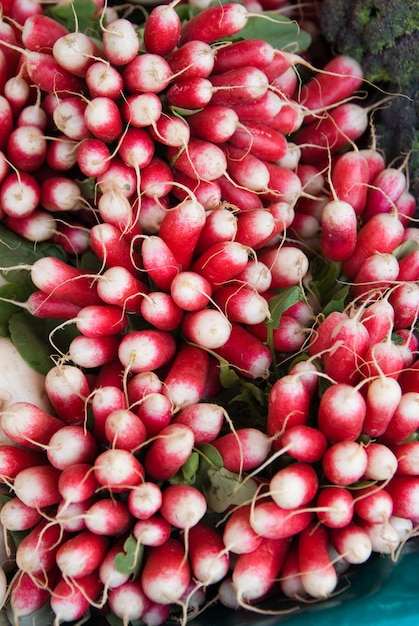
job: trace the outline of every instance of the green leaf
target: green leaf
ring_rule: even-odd
[[[243,504],[249,502],[257,492],[258,487],[257,483],[254,479],[250,479],[245,482],[239,480],[239,476],[223,467],[219,469],[209,469],[207,473],[207,482],[203,487],[203,491],[210,509],[217,513],[221,513],[227,510],[230,506]]]
[[[413,240],[407,240],[401,244],[391,252],[398,260],[400,260],[405,257],[409,254],[419,249],[419,243]]]
[[[54,364],[51,358],[51,351],[49,345],[42,339],[38,335],[34,330],[33,323],[33,318],[25,312],[19,312],[11,316],[9,320],[9,327],[10,337],[12,342],[25,362],[36,371],[44,375],[49,371]]]
[[[22,308],[18,305],[2,300],[12,300],[20,302],[25,302],[29,294],[25,285],[21,283],[6,283],[0,287],[0,336],[5,337],[10,337],[9,324],[10,317],[18,312],[22,312]]]
[[[99,17],[94,15],[97,13],[98,5],[92,0],[72,0],[72,3],[59,3],[50,9],[49,15],[62,24],[71,32],[79,31],[91,35],[100,33]],[[76,22],[75,14],[78,17]]]
[[[30,276],[30,268],[35,261],[44,256],[53,256],[65,260],[66,256],[61,246],[45,242],[36,244],[23,238],[9,230],[4,226],[0,224],[0,273],[5,277],[8,282],[21,282],[25,284],[27,288],[33,291],[34,289]],[[22,269],[5,270],[5,268],[13,267],[22,265]]]
[[[271,11],[265,11],[258,15],[253,15],[249,18],[245,27],[237,34],[230,38],[226,38],[226,40],[251,39],[260,39],[270,44],[275,48],[297,53],[307,50],[311,43],[311,36],[300,28],[297,22],[275,12]]]
[[[187,460],[174,477],[171,478],[169,482],[172,484],[186,484],[190,485],[194,483],[196,478],[196,474],[198,470],[199,464],[199,453],[194,451],[191,454]]]
[[[346,299],[348,295],[350,289],[350,285],[344,285],[342,288],[335,292],[334,296],[326,305],[323,309],[324,316],[328,316],[331,312],[336,311],[341,312],[345,309],[346,303]]]
[[[124,543],[123,551],[118,553],[115,557],[114,562],[115,567],[121,574],[133,574],[134,578],[138,573],[142,562],[144,551],[144,546],[136,540],[134,536],[130,535]]]
[[[232,387],[238,383],[240,379],[238,375],[230,366],[229,362],[216,355],[220,362],[220,383],[224,389],[228,389]]]
[[[300,287],[298,285],[282,289],[274,296],[269,301],[270,318],[266,323],[267,329],[276,329],[279,327],[282,314],[290,307],[297,303],[298,301],[306,299],[304,293]]]

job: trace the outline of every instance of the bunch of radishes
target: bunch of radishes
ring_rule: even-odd
[[[31,242],[53,241],[65,251],[63,257],[43,256],[28,267],[34,290],[21,305],[35,317],[58,321],[50,337],[51,365],[44,382],[51,411],[24,400],[10,403],[0,415],[5,442],[0,447],[0,477],[11,493],[0,514],[10,540],[19,534],[7,599],[15,620],[50,606],[54,625],[82,618],[91,607],[128,623],[162,624],[170,618],[184,623],[216,598],[229,608],[252,608],[270,595],[290,599],[325,599],[339,589],[340,571],[366,562],[374,552],[396,556],[419,522],[419,386],[416,327],[419,310],[419,239],[411,221],[416,207],[403,171],[387,165],[375,149],[356,146],[369,124],[369,109],[356,102],[363,84],[362,70],[352,58],[335,57],[320,71],[295,52],[279,50],[263,39],[240,37],[249,20],[274,20],[270,12],[253,16],[240,2],[211,6],[182,22],[173,4],[155,6],[141,27],[99,4],[101,37],[71,31],[44,13],[41,3],[4,2],[0,33],[0,207],[3,226]],[[75,334],[64,352],[55,346],[62,328],[72,326]],[[302,85],[299,72],[310,72]]]

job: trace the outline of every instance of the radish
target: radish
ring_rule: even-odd
[[[100,564],[106,553],[108,545],[108,539],[102,535],[98,535],[86,530],[66,540],[59,547],[56,554],[56,562],[60,570],[65,577],[77,578],[91,574]]]
[[[52,590],[50,603],[56,619],[57,623],[78,620],[83,617],[91,605],[99,595],[102,590],[103,586],[96,572],[74,579],[62,577]]]
[[[221,346],[215,350],[216,354],[226,361],[244,377],[254,379],[267,377],[272,363],[272,356],[268,347],[238,323],[231,323],[231,331],[228,340]],[[246,351],[242,351],[245,344],[247,348]]]
[[[254,191],[263,191],[267,189],[269,183],[270,175],[268,170],[264,163],[253,154],[225,143],[223,146],[227,159],[227,172],[239,185]],[[265,220],[273,217],[267,212],[261,212],[255,214],[259,216],[259,221],[262,221],[262,213],[266,216]],[[238,240],[246,244],[246,240],[243,241],[242,236],[247,229],[238,230]],[[263,237],[259,235],[259,239],[256,238],[256,246],[260,247]],[[271,231],[265,237],[267,240],[271,233]],[[269,221],[265,228],[269,229]],[[272,226],[273,231],[273,219],[271,219]]]
[[[239,605],[246,606],[248,602],[251,602],[261,598],[272,588],[277,578],[289,547],[289,542],[285,539],[272,539],[264,538],[256,551],[247,554],[243,554],[239,556],[233,567],[232,574],[233,587],[237,594],[237,601]]]
[[[399,444],[400,445],[391,446],[391,450],[396,457],[398,463],[396,471],[396,475],[413,475],[418,474],[419,446],[419,442],[414,440]],[[1,511],[0,516],[1,518]]]
[[[163,385],[158,375],[152,371],[144,371],[146,372],[141,372],[134,375],[128,380],[127,387],[127,394],[130,405],[136,405],[141,403],[138,402],[153,394],[162,392]]]
[[[92,433],[81,426],[75,425],[68,425],[61,428],[50,438],[47,449],[47,456],[50,463],[58,469],[64,469],[76,463],[89,463],[95,460],[97,452],[97,443]]]
[[[143,616],[145,608],[149,605],[149,599],[145,596],[140,580],[132,581],[128,580],[116,587],[112,587],[109,592],[108,597],[108,601],[109,607],[114,615],[122,620],[124,624],[128,624],[133,621],[139,620]]]
[[[174,538],[169,538],[163,545],[154,547],[149,553],[144,565],[140,578],[145,594],[151,601],[163,604],[171,604],[175,603],[179,604],[181,598],[189,585],[191,574],[189,564],[184,558],[184,548],[181,542]],[[161,566],[164,562],[164,568]]]
[[[112,224],[104,222],[104,223],[95,224],[90,231],[90,241],[91,249],[107,268],[114,266],[122,266],[135,274],[137,273],[140,266],[140,261],[137,253],[133,250],[128,237],[122,237],[120,229]]]
[[[162,503],[160,509],[160,513],[173,527],[184,530],[185,547],[187,548],[188,542],[187,538],[190,529],[198,523],[206,513],[207,507],[207,503],[205,497],[198,489],[191,485],[174,484],[165,488],[162,493]]]
[[[140,188],[144,195],[154,198],[164,197],[172,191],[173,183],[173,174],[171,169],[165,161],[159,157],[153,157],[149,164],[142,169],[141,175]]]
[[[419,289],[417,283],[411,281],[409,282],[404,282],[396,287],[389,296],[389,301],[393,308],[394,312],[394,327],[396,330],[410,327],[415,324],[419,315]],[[401,280],[399,270],[397,280]],[[397,262],[397,268],[399,269],[399,265]]]
[[[118,409],[111,412],[107,417],[104,424],[105,437],[111,446],[133,452],[146,440],[146,428],[143,422],[134,412],[127,409]]]
[[[77,463],[64,468],[58,478],[58,488],[60,495],[64,501],[60,512],[66,511],[66,506],[75,503],[81,503],[92,498],[95,494],[98,488],[98,482],[95,477],[92,464],[86,463]]]
[[[91,137],[86,137],[78,146],[76,152],[76,158],[78,166],[84,175],[88,177],[94,177],[102,175],[108,168],[110,157],[110,152],[109,148],[103,140]]]
[[[237,322],[250,325],[262,323],[270,318],[269,306],[264,297],[251,288],[245,285],[226,285],[218,289],[214,295],[214,300],[217,305],[230,321]]]
[[[255,290],[259,293],[263,293],[267,291],[271,285],[272,277],[269,269],[265,264],[258,260],[249,259],[248,263],[244,269],[236,275],[235,279],[240,282],[242,282],[249,287]]]
[[[401,170],[389,167],[387,167],[379,172],[375,178],[371,181],[371,186],[368,191],[365,208],[362,215],[365,222],[369,220],[374,214],[385,212],[391,212],[393,209],[393,203],[396,202],[402,193],[406,188],[406,178],[404,174]]]
[[[323,208],[321,220],[321,249],[324,256],[331,260],[339,262],[349,258],[352,254],[355,248],[357,239],[357,223],[356,212],[353,206],[349,203],[343,200],[332,200]]]
[[[137,541],[137,545],[141,545],[155,547],[163,545],[170,538],[172,527],[168,521],[159,514],[156,514],[144,520],[140,520],[135,523],[133,530],[133,535]]]
[[[336,195],[340,200],[349,203],[353,208],[357,215],[363,214],[367,198],[370,170],[367,159],[358,151],[350,151],[340,156],[334,161],[331,177],[332,185]]]
[[[241,67],[245,65],[251,65],[259,68],[263,68],[274,60],[275,52],[274,48],[268,43],[260,39],[247,39],[235,42],[220,48],[217,52],[213,72],[215,75],[237,67]]]
[[[344,488],[332,485],[323,487],[319,490],[316,500],[316,514],[318,519],[322,525],[328,528],[343,528],[350,524],[353,518],[354,512],[354,498],[350,490]]]
[[[62,499],[58,505],[57,509],[56,518],[62,529],[67,532],[73,533],[82,531],[86,529],[86,525],[84,517],[88,509],[96,500],[96,496],[92,496],[78,502],[72,502]]]
[[[12,76],[6,80],[3,89],[3,93],[9,102],[14,116],[17,117],[25,105],[28,103],[30,95],[30,87],[27,81],[20,76]]]
[[[256,192],[241,188],[227,177],[225,173],[216,180],[221,190],[223,200],[230,206],[233,208],[239,208],[243,211],[259,208],[263,206],[261,198]]]
[[[117,536],[122,535],[131,529],[133,520],[126,503],[122,501],[110,498],[103,498],[91,504],[83,515],[87,530],[96,535],[101,536]]]
[[[17,577],[10,583],[10,605],[14,616],[18,619],[23,618],[40,609],[46,605],[50,596],[50,591],[41,584],[28,573],[23,571],[18,573]],[[53,579],[51,575],[51,584]],[[47,576],[50,578],[50,574]]]
[[[201,348],[215,350],[223,347],[228,340],[231,334],[231,323],[226,315],[218,309],[207,308],[196,311],[190,311],[186,312],[183,318],[181,329],[183,334],[187,340],[196,344]]]
[[[42,130],[35,126],[21,126],[14,128],[8,136],[6,151],[7,158],[21,170],[27,172],[34,172],[40,168],[45,161],[47,149],[47,142]]]
[[[162,393],[149,391],[141,400],[137,401],[138,406],[137,411],[138,416],[141,420],[145,427],[147,439],[157,436],[161,431],[164,428],[170,424],[172,420],[173,409],[170,398]]]
[[[58,503],[61,498],[58,487],[60,472],[55,467],[48,465],[39,465],[25,468],[19,471],[15,477],[13,485],[13,489],[16,496],[25,504],[34,508],[43,508]]]
[[[189,529],[189,546],[188,555],[192,573],[195,579],[206,586],[212,584],[219,582],[225,577],[228,572],[230,560],[224,549],[224,544],[222,538],[219,533],[210,526],[200,521]]]
[[[361,392],[348,383],[338,383],[328,387],[321,396],[318,411],[318,427],[330,442],[345,441],[357,440],[363,430],[363,426],[366,413],[366,403]]]
[[[371,539],[368,533],[360,526],[352,522],[343,527],[330,529],[329,534],[331,543],[335,549],[342,558],[349,563],[354,564],[361,564],[366,562],[372,554],[373,549]]]
[[[288,454],[297,460],[308,463],[313,463],[319,461],[322,457],[327,447],[327,441],[323,433],[316,428],[305,424],[298,424],[294,426],[287,427],[282,436],[281,442]]]
[[[94,337],[87,337],[82,335],[78,335],[70,342],[69,346],[68,355],[71,361],[77,366],[81,368],[96,368],[108,363],[116,358],[118,352],[120,340],[119,336],[115,335],[109,335]]]
[[[31,214],[37,207],[40,201],[41,194],[39,185],[34,176],[26,172],[10,172],[3,180],[0,190],[0,199],[1,207],[4,213],[12,217],[23,218]]]
[[[36,51],[44,50],[42,51],[52,50],[53,45],[58,38],[64,36],[69,33],[68,29],[55,19],[41,13],[37,13],[26,18],[21,31],[21,36],[22,42],[26,49]]]
[[[162,491],[156,483],[149,481],[145,481],[129,491],[127,503],[130,513],[136,518],[142,520],[146,520],[150,518],[159,511],[162,501]]]
[[[401,399],[402,391],[400,384],[396,379],[384,376],[380,376],[369,383],[366,398],[366,411],[362,428],[363,432],[371,437],[377,438],[384,433]]]
[[[269,492],[271,497],[278,506],[285,509],[294,509],[306,505],[313,499],[317,492],[318,486],[318,478],[316,472],[313,467],[309,464],[297,461],[277,471],[270,480],[269,485]]]
[[[123,542],[117,542],[109,548],[98,569],[98,574],[100,579],[106,590],[114,589],[120,586],[124,583],[128,581],[131,575],[119,572],[115,565],[115,557],[120,553],[123,546]]]
[[[91,132],[87,126],[84,115],[86,110],[87,104],[85,100],[78,96],[69,96],[60,99],[54,108],[53,113],[53,122],[58,130],[69,139],[76,141],[82,140],[91,136]]]
[[[301,250],[295,246],[292,245],[279,247],[265,247],[257,257],[270,269],[272,278],[271,285],[271,289],[279,289],[294,286],[300,284],[309,269],[309,263],[307,255]]]
[[[172,77],[172,71],[166,60],[158,54],[146,53],[136,56],[128,63],[124,67],[122,73],[125,89],[130,93],[140,93],[145,92],[160,93],[167,87]]]
[[[381,487],[377,489],[375,485],[371,487],[367,487],[357,491],[354,503],[354,511],[363,520],[374,523],[379,523],[389,521],[393,511],[393,501],[386,489]]]
[[[223,425],[224,411],[222,407],[217,404],[199,401],[201,402],[190,404],[183,408],[173,416],[173,423],[183,424],[191,428],[194,434],[195,445],[206,442],[213,442],[219,435]]]
[[[11,531],[20,531],[29,530],[35,526],[42,518],[41,513],[36,509],[23,503],[16,495],[5,502],[0,511],[0,521],[4,529]]]
[[[297,425],[306,425],[308,420],[308,414],[310,402],[310,393],[300,377],[297,374],[284,376],[276,381],[271,388],[268,401],[267,434],[272,437],[276,437],[273,443],[274,450],[277,450],[283,445],[281,437],[287,430]]]
[[[400,544],[400,538],[396,528],[395,529],[389,521],[376,523],[372,523],[359,519],[358,522],[359,526],[366,532],[371,542],[372,551],[382,554],[394,555]]]
[[[128,96],[121,105],[121,114],[124,121],[135,127],[141,128],[151,125],[155,125],[158,121],[162,113],[162,103],[158,95],[151,92],[146,92]]]
[[[303,529],[307,527],[313,518],[313,512],[305,508],[287,509],[280,508],[273,500],[266,500],[255,505],[251,513],[250,520],[250,524],[253,530],[260,536],[272,539],[285,539],[301,533]]]
[[[84,123],[89,132],[97,138],[105,142],[112,142],[119,138],[122,132],[122,121],[119,109],[114,100],[105,96],[95,96],[86,106],[84,112]]]
[[[354,384],[360,379],[360,373],[359,368],[361,364],[361,360],[366,356],[370,343],[368,332],[361,322],[355,316],[347,319],[343,319],[332,332],[330,350],[324,354],[324,372],[338,383]]]
[[[221,285],[233,278],[246,267],[248,260],[248,250],[246,246],[234,241],[221,241],[210,246],[195,260],[190,269],[200,274],[211,284],[213,288]]]
[[[187,460],[192,452],[194,444],[194,438],[193,431],[186,425],[173,423],[164,427],[156,438],[151,444],[146,453],[144,464],[146,474],[155,480],[168,480],[173,477],[176,473]]]
[[[166,331],[172,331],[178,328],[183,318],[183,311],[174,301],[170,294],[163,292],[153,291],[145,295],[140,304],[140,312],[143,318],[155,328]]]
[[[418,418],[417,409],[419,401],[419,393],[415,391],[410,392],[403,392],[396,409],[386,429],[379,439],[381,443],[394,445],[402,442],[413,434],[418,427]]]
[[[225,554],[231,552],[236,555],[251,553],[258,549],[262,541],[262,537],[252,528],[251,521],[251,509],[250,505],[242,504],[232,511],[225,524],[222,535],[223,543],[225,547]]]
[[[164,145],[170,147],[185,148],[189,141],[190,137],[190,128],[186,121],[179,117],[171,113],[163,113],[156,122],[150,129],[150,133],[155,141],[159,142]]]
[[[188,123],[193,135],[215,143],[222,143],[228,141],[235,131],[239,123],[239,118],[234,109],[224,105],[216,105],[210,103],[202,109],[188,116]]]
[[[148,16],[145,24],[143,36],[143,44],[146,52],[165,56],[171,53],[177,45],[181,29],[181,21],[172,4],[155,6]]]
[[[86,400],[90,394],[90,386],[85,374],[80,368],[68,364],[54,366],[48,371],[45,380],[45,388],[51,403],[60,419],[67,424],[79,424],[85,422],[88,401]]]
[[[153,370],[169,363],[175,354],[176,344],[174,338],[166,331],[155,329],[144,329],[146,330],[133,331],[124,336],[119,343],[118,352],[118,356],[124,368],[134,373],[145,371]]]
[[[212,288],[210,284],[205,278],[196,272],[188,271],[182,271],[175,275],[170,285],[170,293],[175,303],[184,311],[196,311],[206,307],[209,303],[212,293]]]
[[[141,251],[142,253],[142,260],[144,268],[152,281],[160,289],[164,291],[169,291],[171,283],[174,278],[180,270],[180,268],[175,256],[168,244],[159,235],[152,235],[144,238]]]
[[[341,486],[347,486],[361,479],[364,475],[367,469],[368,463],[368,456],[364,446],[361,444],[351,440],[344,440],[333,444],[327,449],[322,459],[322,466],[327,479],[333,484]]]
[[[199,40],[208,43],[212,43],[218,39],[233,35],[240,31],[246,25],[248,18],[248,13],[246,7],[230,3],[220,6],[207,8],[188,20],[182,27],[178,44],[182,45],[191,40]]]
[[[182,78],[186,78],[199,77],[206,78],[213,72],[215,57],[215,53],[213,49],[209,44],[198,39],[193,39],[175,48],[166,58],[174,75],[178,75]]]
[[[36,450],[47,445],[52,435],[60,429],[65,424],[61,420],[35,405],[29,402],[21,401],[23,402],[14,402],[8,405],[1,415],[1,427],[3,432],[14,442],[19,445]]]
[[[419,517],[418,502],[418,487],[419,485],[417,476],[395,476],[388,484],[386,488],[393,500],[393,514],[397,516],[409,519],[416,525],[418,522]]]
[[[133,61],[139,51],[140,45],[140,41],[134,25],[132,22],[124,18],[119,18],[106,25],[102,34],[102,41],[104,53],[111,66],[123,66]]]
[[[227,166],[226,157],[220,147],[213,143],[199,138],[191,137],[186,147],[181,148],[167,147],[167,156],[171,165],[175,167],[188,176],[197,180],[202,179],[208,181],[216,180],[226,172]]]
[[[86,71],[85,80],[88,90],[90,98],[101,97],[107,97],[117,101],[122,94],[124,85],[123,78],[117,67],[108,64],[101,61],[95,61],[90,64]]]
[[[266,161],[277,161],[286,155],[287,148],[287,141],[283,135],[262,122],[249,120],[244,120],[243,126],[239,126],[230,138],[230,143],[237,147],[249,152],[260,159]]]
[[[16,564],[19,570],[27,573],[32,576],[43,575],[53,569],[56,565],[55,560],[56,553],[61,542],[66,536],[57,523],[52,524],[46,520],[42,520],[23,538],[16,550]]]
[[[46,464],[45,456],[35,450],[26,449],[16,445],[7,444],[3,443],[0,447],[0,475],[5,482],[12,482],[16,477],[20,471],[29,467]]]
[[[219,452],[223,460],[223,465],[230,471],[237,473],[257,468],[260,465],[268,458],[271,446],[271,441],[269,437],[256,428],[248,427],[244,427],[223,435],[213,440],[211,443]]]
[[[263,71],[252,65],[248,66],[244,65],[243,66],[223,72],[219,74],[211,74],[209,79],[214,91],[210,102],[215,105],[219,105],[234,106],[241,103],[249,103],[265,95],[269,87],[268,79]]]
[[[178,346],[177,352],[165,377],[163,383],[163,394],[169,398],[172,406],[173,412],[180,410],[189,405],[200,401],[204,393],[206,380],[209,364],[209,359],[206,351],[197,346],[186,344]]]
[[[146,285],[139,280],[130,270],[122,266],[115,265],[106,269],[99,277],[97,285],[97,291],[98,295],[102,301],[108,304],[118,306],[123,311],[127,313],[138,313],[143,296],[147,291]]]
[[[84,77],[89,66],[94,60],[94,56],[99,54],[99,48],[93,39],[81,32],[72,32],[58,38],[54,43],[52,49],[52,54],[61,67],[76,76]]]
[[[94,466],[94,475],[100,486],[114,493],[129,491],[130,488],[140,483],[144,478],[144,471],[142,465],[139,460],[128,451],[123,449],[114,448],[108,449],[103,452],[96,458]]]
[[[38,87],[44,92],[51,93],[62,96],[68,93],[83,93],[83,79],[61,67],[59,63],[54,59],[53,55],[46,52],[32,51],[25,51],[25,68],[32,83]]]
[[[176,107],[193,110],[202,108],[208,105],[213,96],[214,89],[210,80],[206,78],[196,77],[179,79],[170,86],[167,91],[167,101],[170,107]]]
[[[2,95],[0,95],[0,129],[1,131],[0,148],[3,152],[6,149],[9,137],[13,130],[14,126],[13,119],[13,115],[11,107],[7,99]]]
[[[93,432],[95,437],[99,442],[103,443],[106,441],[105,432],[105,423],[108,416],[110,414],[115,410],[122,410],[127,408],[127,401],[124,393],[121,388],[113,385],[105,385],[95,389],[91,402],[91,407],[93,419]]]
[[[329,556],[328,547],[328,532],[324,526],[313,523],[302,530],[298,538],[298,551],[301,583],[307,593],[314,598],[326,598],[335,590],[338,580],[337,574]]]
[[[181,269],[186,271],[190,267],[194,253],[196,244],[205,222],[206,216],[204,207],[192,197],[178,204],[166,213],[160,225],[159,234],[160,238],[167,244]]]
[[[67,172],[75,166],[77,161],[76,152],[76,143],[72,140],[68,139],[64,134],[62,134],[48,144],[46,158],[46,163],[54,170],[65,172]]]

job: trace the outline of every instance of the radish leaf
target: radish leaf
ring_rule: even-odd
[[[144,548],[143,544],[137,542],[131,534],[126,540],[123,547],[123,552],[119,552],[115,557],[114,562],[116,568],[120,573],[137,575],[140,568],[144,552]]]

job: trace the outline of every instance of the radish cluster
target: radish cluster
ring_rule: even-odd
[[[27,240],[57,242],[67,254],[66,260],[44,255],[29,267],[34,288],[24,305],[33,316],[58,321],[50,344],[64,325],[76,329],[65,353],[60,351],[44,380],[50,411],[28,401],[15,401],[1,412],[0,479],[11,490],[0,516],[5,531],[25,533],[15,552],[16,570],[8,596],[15,620],[50,605],[55,625],[81,619],[92,606],[130,623],[163,624],[172,614],[184,624],[216,596],[226,607],[250,609],[273,593],[280,599],[324,599],[339,589],[339,571],[367,562],[373,552],[395,556],[419,524],[419,387],[416,328],[419,309],[418,231],[411,225],[416,207],[403,172],[388,165],[373,148],[357,148],[369,124],[368,110],[353,101],[363,82],[362,70],[352,58],[335,57],[318,73],[301,56],[276,49],[262,39],[234,39],[252,16],[242,3],[207,8],[183,23],[171,4],[154,7],[140,31],[132,21],[105,11],[100,40],[67,29],[35,7],[25,18],[5,3],[0,33],[0,208],[2,224]],[[334,276],[327,301],[320,286],[324,271]],[[88,270],[78,261],[86,252],[95,258],[94,269]],[[313,75],[300,87],[298,70],[306,65]]]

